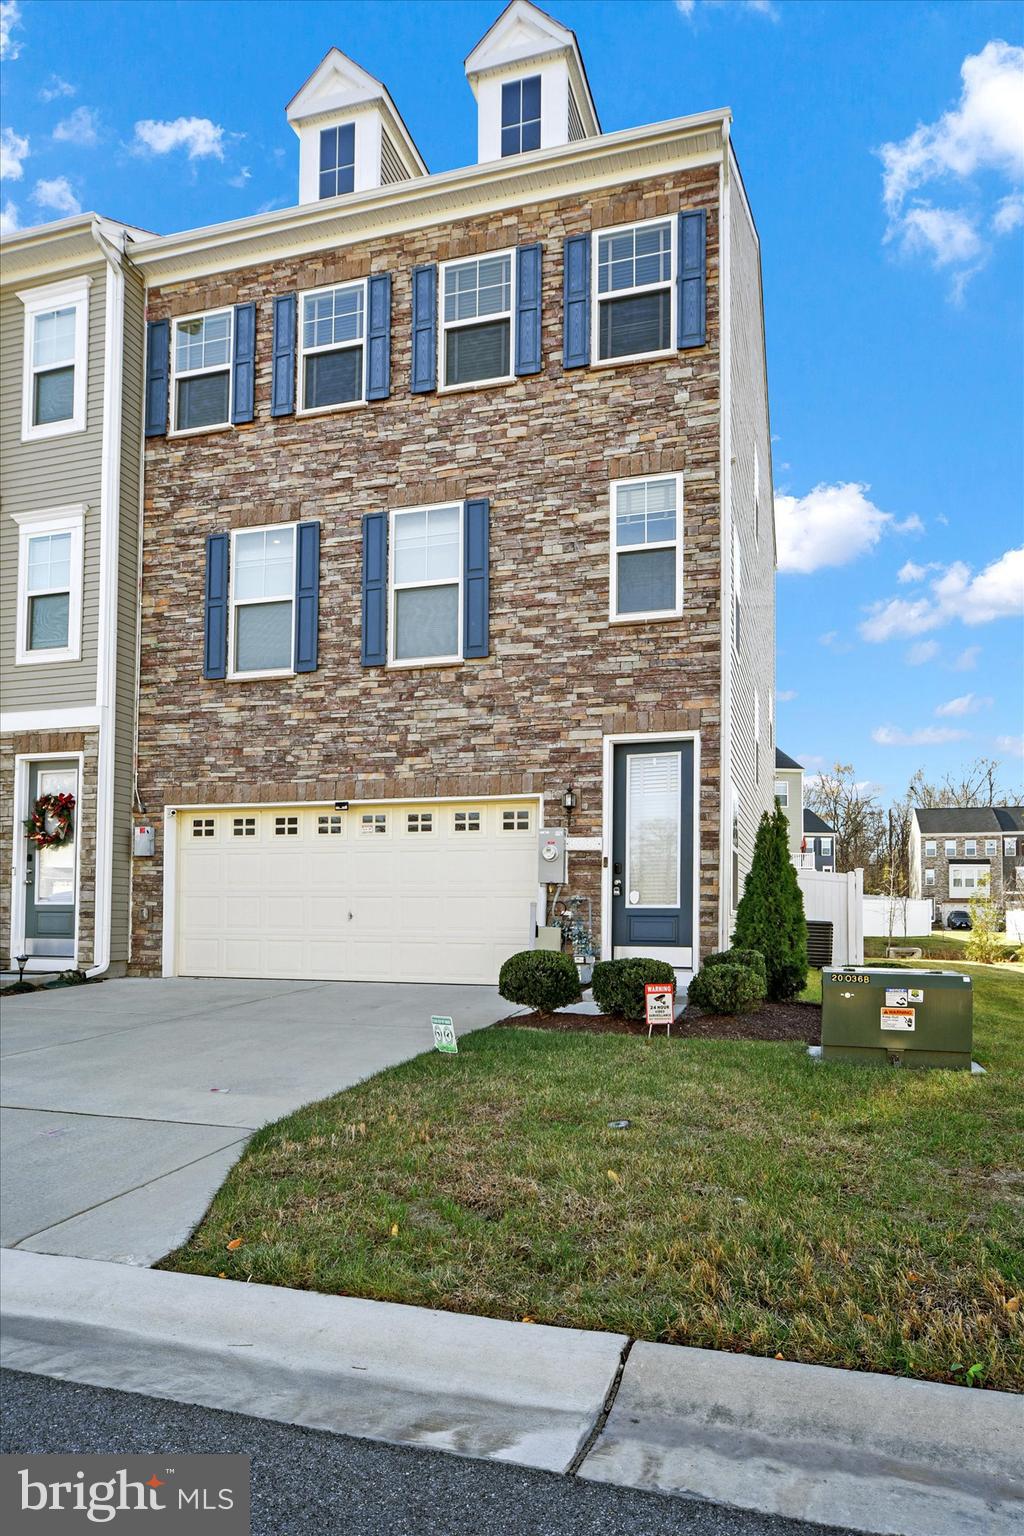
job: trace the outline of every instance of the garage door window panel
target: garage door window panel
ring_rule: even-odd
[[[265,529],[237,531],[232,535],[230,639],[232,677],[279,675],[293,670],[295,565],[295,525]]]
[[[393,514],[392,539],[391,625],[392,665],[453,662],[461,659],[462,570],[462,504],[416,508]]]

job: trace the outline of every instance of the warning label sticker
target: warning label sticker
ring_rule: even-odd
[[[881,1016],[881,1026],[882,1030],[915,1031],[915,1009],[907,1007],[884,1007],[880,1010]]]

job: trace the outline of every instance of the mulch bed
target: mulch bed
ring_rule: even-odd
[[[798,1002],[783,1003],[765,1002],[754,1012],[732,1016],[706,1013],[690,1004],[672,1026],[671,1039],[684,1041],[689,1038],[782,1042],[790,1040],[819,1045],[821,1034],[821,1008],[819,1004]],[[647,1024],[608,1016],[566,1012],[550,1014],[534,1012],[497,1021],[500,1027],[534,1028],[565,1032],[606,1033],[647,1036]],[[660,1028],[655,1032],[665,1034]]]

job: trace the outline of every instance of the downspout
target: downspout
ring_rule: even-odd
[[[118,575],[124,315],[124,277],[122,268],[126,239],[124,232],[113,242],[95,222],[90,232],[107,266],[104,329],[104,369],[100,507],[101,518],[96,690],[99,725],[97,764],[95,882],[93,962],[86,972],[90,978],[105,973],[110,964],[113,885],[114,793],[116,765],[116,694],[118,615]]]
[[[732,529],[731,484],[731,358],[729,174],[729,119],[722,122],[722,157],[719,176],[719,212],[720,246],[719,258],[720,376],[720,709],[719,914],[719,948],[727,949],[731,938],[731,915],[737,900],[732,888],[732,657],[731,634]]]

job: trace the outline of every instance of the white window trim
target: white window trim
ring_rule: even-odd
[[[80,504],[38,511],[10,514],[18,527],[18,560],[16,665],[45,664],[79,661],[81,657],[81,627],[83,584],[84,538],[83,529],[87,505]],[[28,644],[28,548],[30,539],[36,536],[70,532],[68,642],[66,646],[46,649],[29,649]]]
[[[789,804],[789,784],[787,780],[783,779],[776,779],[774,782],[774,798],[783,808],[788,810]],[[784,792],[781,795],[780,790]]]
[[[927,868],[924,872],[924,882],[925,886],[934,886],[936,873],[933,868]]]
[[[819,839],[819,852],[821,856],[831,858],[833,855],[833,841],[831,836],[821,836]]]
[[[956,839],[946,839],[943,846],[944,856],[948,859],[954,859],[957,857],[956,850]]]
[[[996,839],[985,839],[985,856],[990,857],[997,856],[998,850],[998,843]]]
[[[977,839],[965,839],[964,852],[966,858],[973,858],[977,856]]]
[[[317,202],[330,201],[338,197],[351,195],[351,192],[356,190],[357,152],[358,129],[353,118],[322,126],[316,137],[316,176]],[[353,159],[351,163],[353,186],[349,191],[324,194],[320,192],[320,177],[322,173],[320,167],[323,135],[328,132],[337,133],[342,128],[351,127],[353,128]],[[342,168],[340,164],[332,168],[335,174]],[[348,161],[344,167],[348,169]]]
[[[231,419],[234,405],[233,388],[235,329],[234,311],[232,306],[220,306],[216,308],[175,317],[172,321],[170,348],[170,424],[168,437],[189,437],[222,430],[232,425]],[[228,392],[227,415],[224,421],[193,428],[179,429],[177,425],[177,384],[179,380],[215,374],[225,371],[228,375]],[[228,358],[226,365],[212,365],[200,368],[178,371],[176,364],[177,349],[176,344],[178,328],[189,321],[210,318],[220,314],[227,314],[229,319]]]
[[[244,682],[254,680],[292,676],[295,671],[295,574],[297,554],[297,523],[286,522],[278,524],[232,529],[230,539],[228,593],[228,651],[227,680]],[[236,599],[234,593],[236,562],[236,541],[239,536],[256,532],[274,532],[283,529],[292,529],[292,568],[290,593],[287,599],[291,609],[290,638],[290,663],[288,667],[255,671],[235,671],[235,608],[271,602],[285,602],[286,598],[256,598]]]
[[[951,892],[955,889],[954,882],[954,876],[959,875],[962,882],[959,889],[963,891],[975,891],[988,888],[990,881],[990,873],[988,869],[973,863],[958,862],[949,865],[949,888]],[[967,876],[973,876],[974,884],[969,886],[963,883]]]
[[[926,857],[937,857],[937,845],[936,841],[932,839],[925,840],[924,851]]]
[[[455,393],[507,384],[515,381],[516,349],[516,331],[515,316],[518,281],[518,248],[513,246],[472,256],[454,258],[439,264],[438,281],[438,342],[437,373],[438,393]],[[511,257],[508,319],[509,329],[509,357],[510,371],[505,375],[448,386],[445,382],[446,334],[451,331],[499,321],[506,318],[506,312],[447,322],[444,317],[445,274],[451,268],[500,257],[506,255]]]
[[[609,622],[613,624],[640,624],[676,619],[683,615],[683,504],[684,490],[682,473],[672,472],[664,474],[652,474],[610,481],[609,502],[609,538],[610,560],[609,589]],[[617,544],[617,496],[620,488],[652,482],[659,480],[671,480],[675,482],[676,498],[676,536],[674,541],[661,541],[649,544],[623,546],[623,553],[672,548],[674,543],[676,551],[676,604],[673,608],[623,614],[617,614],[617,571],[619,548]]]
[[[87,383],[89,336],[89,294],[92,278],[85,276],[75,280],[19,292],[18,296],[25,309],[24,322],[22,409],[21,441],[36,441],[84,431],[87,426]],[[34,321],[39,314],[67,307],[75,307],[75,334],[73,412],[70,419],[37,425],[33,423],[33,387],[35,372],[33,363]]]
[[[591,366],[598,367],[618,366],[636,362],[675,356],[678,350],[674,344],[677,333],[677,278],[678,274],[677,221],[675,215],[669,215],[596,229],[591,232]],[[670,347],[653,351],[606,358],[599,358],[600,303],[608,300],[632,297],[645,293],[661,290],[668,286],[670,293]],[[599,239],[629,230],[635,230],[668,223],[670,235],[670,274],[668,280],[651,283],[602,295],[598,293]]]
[[[444,501],[435,503],[393,509],[389,512],[388,553],[387,667],[392,670],[459,664],[463,661],[465,582],[464,559],[464,524],[465,510],[463,501]],[[456,585],[451,579],[443,581],[427,580],[396,585],[394,569],[395,565],[395,523],[398,518],[409,513],[432,511],[457,506],[459,514],[458,532],[457,629],[459,645],[457,654],[440,657],[412,658],[396,658],[395,651],[397,636],[397,592],[402,591]]]
[[[1017,839],[1014,837],[1005,837],[1003,840],[1003,857],[1016,857],[1017,849]]]
[[[296,397],[297,404],[296,415],[311,416],[355,409],[367,405],[369,346],[368,341],[369,311],[368,279],[364,278],[303,291],[298,294],[298,331]],[[334,343],[308,348],[304,347],[304,301],[341,290],[361,288],[363,293],[363,336],[359,342]],[[304,364],[306,356],[353,349],[360,345],[363,351],[360,399],[314,407],[305,407],[305,371]]]

